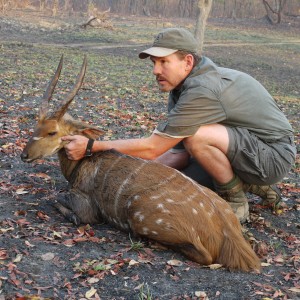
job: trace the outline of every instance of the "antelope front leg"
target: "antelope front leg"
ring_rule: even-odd
[[[87,224],[98,223],[102,221],[101,217],[99,216],[97,204],[96,206],[91,199],[90,196],[83,192],[78,189],[73,188],[65,198],[58,199],[58,200],[54,205],[66,218],[76,225],[79,225],[80,223]]]
[[[80,225],[81,221],[79,217],[70,209],[69,199],[70,195],[67,195],[63,198],[61,198],[55,201],[53,205],[64,217],[75,225],[77,226]]]

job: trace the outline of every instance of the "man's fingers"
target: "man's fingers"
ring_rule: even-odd
[[[71,141],[76,139],[76,137],[74,136],[69,135],[67,136],[63,136],[61,139],[64,141]]]

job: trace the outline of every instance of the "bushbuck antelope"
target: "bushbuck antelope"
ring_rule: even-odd
[[[97,223],[106,221],[121,229],[156,241],[182,253],[188,258],[200,264],[207,265],[214,263],[219,263],[230,269],[235,269],[247,271],[260,269],[260,261],[250,246],[243,237],[240,224],[229,205],[215,193],[209,189],[198,184],[175,169],[153,162],[125,155],[113,150],[96,153],[79,161],[72,161],[67,158],[61,137],[65,135],[80,134],[92,139],[97,138],[104,133],[97,128],[75,120],[66,114],[66,110],[81,86],[86,68],[86,57],[85,58],[77,82],[64,103],[59,109],[51,114],[48,111],[48,104],[58,80],[62,66],[62,59],[43,97],[39,115],[39,119],[32,136],[22,153],[21,157],[24,162],[29,162],[58,153],[62,173],[70,183],[70,191],[67,197],[56,202],[55,206],[62,214],[76,225],[83,223]]]

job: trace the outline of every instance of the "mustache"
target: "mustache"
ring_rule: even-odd
[[[156,81],[165,80],[167,79],[161,76],[156,76]]]

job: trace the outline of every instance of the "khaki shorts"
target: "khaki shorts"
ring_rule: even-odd
[[[267,185],[277,183],[287,175],[295,161],[296,153],[296,148],[292,137],[285,137],[272,143],[263,141],[246,129],[240,128],[226,127],[229,135],[229,147],[227,155],[235,174],[239,176],[243,181],[250,184]]]

